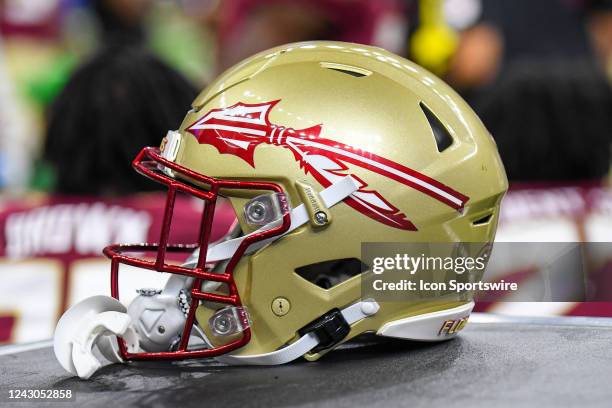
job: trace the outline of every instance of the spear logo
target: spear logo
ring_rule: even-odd
[[[445,185],[414,170],[393,161],[355,147],[320,137],[322,124],[299,130],[270,123],[269,112],[280,100],[257,104],[249,104],[239,103],[223,109],[213,109],[186,129],[195,136],[200,144],[209,144],[216,147],[221,154],[231,154],[239,157],[255,168],[254,157],[255,148],[262,143],[282,147],[291,151],[305,174],[311,174],[322,186],[327,187],[350,174],[361,187],[343,202],[370,218],[395,228],[407,230],[417,230],[413,223],[409,221],[403,213],[375,190],[368,189],[368,184],[349,171],[348,163],[357,166],[394,180],[406,186],[414,188],[455,209],[462,210],[469,198]]]

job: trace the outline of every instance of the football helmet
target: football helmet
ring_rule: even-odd
[[[61,364],[71,373],[86,378],[102,365],[92,352],[94,345],[111,362],[138,360],[214,357],[229,364],[281,364],[302,356],[314,361],[334,347],[365,332],[416,340],[442,340],[452,337],[464,324],[474,304],[468,298],[444,297],[422,301],[390,301],[362,296],[361,281],[369,266],[362,262],[361,247],[363,242],[493,242],[501,200],[507,189],[507,179],[493,139],[471,108],[445,83],[416,64],[379,48],[342,42],[305,42],[278,47],[255,55],[225,72],[196,98],[178,130],[168,132],[159,148],[145,147],[132,163],[138,172],[168,187],[167,205],[158,244],[111,245],[103,251],[111,260],[111,296],[89,298],[67,311],[58,324],[54,349]],[[177,194],[186,193],[204,202],[197,243],[170,242],[173,204]],[[127,308],[120,301],[119,276],[125,265],[170,275],[163,288],[140,290]],[[208,242],[218,200],[230,200],[238,221],[222,241]]]

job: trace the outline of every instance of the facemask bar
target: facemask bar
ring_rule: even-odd
[[[220,180],[200,174],[163,158],[157,148],[148,147],[143,149],[133,161],[133,166],[139,173],[168,187],[166,206],[158,244],[115,244],[104,248],[104,254],[111,259],[111,295],[119,301],[119,265],[123,264],[159,272],[173,273],[195,278],[191,290],[191,300],[190,307],[177,351],[129,353],[122,338],[117,339],[121,357],[125,360],[167,360],[212,357],[227,353],[247,344],[251,336],[250,328],[246,327],[242,332],[241,338],[218,347],[200,350],[188,350],[188,343],[195,320],[195,313],[200,300],[222,303],[236,307],[243,307],[233,277],[234,268],[250,245],[256,242],[280,235],[287,231],[291,225],[291,217],[289,213],[283,214],[281,224],[266,230],[250,234],[241,243],[229,261],[223,273],[206,272],[206,260],[216,201],[220,189],[235,189],[265,191],[282,194],[283,190],[278,184],[266,182]],[[205,208],[202,216],[198,243],[189,245],[169,245],[168,241],[176,194],[180,191],[202,199],[205,203]],[[166,263],[165,259],[167,252],[191,254],[195,249],[199,249],[197,264],[193,269]],[[212,281],[226,284],[229,290],[229,296],[200,291],[204,281]],[[175,174],[182,174],[195,182],[211,186],[209,191],[204,190],[170,177],[163,171],[163,167],[170,169]],[[125,252],[157,252],[156,261],[149,261],[125,254]]]

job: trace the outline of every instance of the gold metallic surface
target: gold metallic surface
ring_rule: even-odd
[[[410,231],[393,228],[369,218],[344,203],[331,207],[333,222],[322,229],[304,225],[276,242],[241,260],[236,267],[234,274],[241,297],[252,319],[252,340],[237,353],[247,355],[273,351],[295,338],[297,330],[333,308],[343,308],[359,300],[361,295],[360,276],[353,277],[329,289],[324,289],[298,276],[294,271],[299,267],[328,260],[352,258],[361,259],[361,242],[489,242],[493,240],[498,219],[500,202],[507,188],[507,179],[493,139],[472,110],[452,89],[432,74],[407,60],[379,48],[339,42],[311,42],[287,45],[263,52],[228,70],[198,96],[179,130],[183,136],[176,162],[203,174],[224,179],[272,181],[283,186],[294,208],[304,201],[295,184],[300,179],[322,190],[312,175],[304,172],[289,150],[269,144],[257,145],[254,154],[254,167],[235,155],[219,153],[216,147],[200,143],[186,129],[212,109],[226,108],[239,102],[253,104],[279,100],[270,113],[271,122],[288,128],[301,129],[322,124],[321,136],[371,152],[418,171],[469,197],[463,211],[458,211],[415,189],[352,165],[349,172],[368,182],[369,188],[380,193],[410,219],[419,231]],[[454,307],[462,303],[448,298],[435,303],[381,302],[379,313],[353,325],[348,339],[367,331],[375,331],[387,322],[407,317]],[[438,151],[430,124],[420,107],[423,102],[439,119],[453,139],[452,145],[442,152]],[[291,312],[279,319],[270,305],[280,296],[291,296]],[[226,191],[236,211],[240,212],[249,197]],[[197,311],[198,322],[206,322],[213,312],[210,307],[200,306]],[[472,224],[484,214],[492,214],[491,221],[481,225]],[[338,67],[364,74],[358,76],[339,71]],[[253,230],[242,222],[243,232]],[[308,359],[317,359],[321,354],[312,354]]]

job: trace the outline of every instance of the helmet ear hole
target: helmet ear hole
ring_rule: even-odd
[[[332,287],[332,283],[328,277],[319,277],[314,283],[318,286],[324,289],[328,289]]]
[[[349,258],[345,259],[338,259],[302,266],[295,269],[295,273],[304,279],[323,289],[328,290],[354,277],[359,275],[369,269],[367,265],[358,259],[354,258]]]
[[[447,129],[431,110],[421,101],[420,106],[424,113],[432,129],[437,148],[439,152],[443,152],[451,146],[453,142],[453,140]]]

